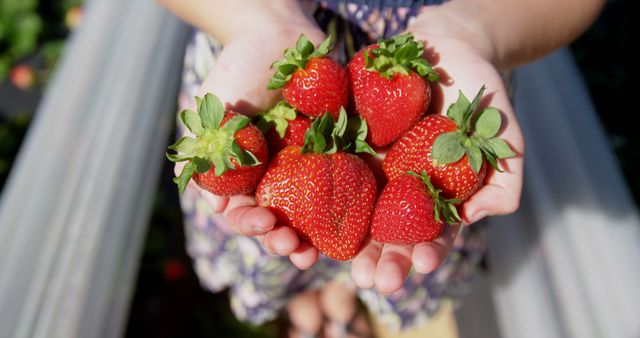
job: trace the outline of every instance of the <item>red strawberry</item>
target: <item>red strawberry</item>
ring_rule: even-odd
[[[304,136],[307,130],[312,125],[312,120],[302,115],[297,114],[294,108],[283,101],[281,101],[267,112],[259,115],[255,125],[264,133],[271,154],[275,154],[287,146],[292,145],[304,146]]]
[[[33,70],[29,67],[25,65],[17,65],[11,69],[9,76],[10,80],[14,86],[22,90],[26,90],[32,87],[35,83],[35,74]]]
[[[425,172],[420,175],[409,172],[390,181],[384,189],[377,202],[371,228],[371,234],[373,239],[381,243],[410,244],[433,241],[440,234],[446,223],[453,224],[460,222],[460,218],[455,207],[451,202],[440,197],[439,191],[434,188]]]
[[[313,117],[318,117],[330,112],[336,120],[340,107],[346,107],[348,102],[348,80],[344,68],[332,59],[326,56],[333,46],[334,41],[330,36],[314,52],[314,45],[302,34],[297,42],[295,49],[291,48],[284,51],[285,59],[276,61],[271,67],[277,70],[271,79],[267,88],[272,89],[282,88],[282,93],[285,100],[301,113]]]
[[[492,166],[498,170],[497,159],[511,157],[515,155],[505,141],[495,136],[500,129],[501,115],[497,109],[489,107],[474,115],[484,91],[484,86],[471,104],[461,92],[457,102],[448,108],[448,117],[435,115],[430,115],[419,122],[396,142],[387,155],[383,163],[384,172],[389,180],[396,178],[409,171],[420,172],[425,171],[429,176],[434,186],[441,189],[444,197],[462,202],[466,200],[481,187],[486,171],[483,158],[487,159]]]
[[[368,142],[379,147],[391,144],[416,123],[426,110],[430,102],[431,90],[424,77],[431,81],[437,81],[438,75],[422,57],[423,51],[422,43],[414,41],[411,32],[403,35],[397,36],[366,48],[355,56],[348,65],[348,72],[355,111],[366,120],[370,130]]]
[[[339,260],[347,260],[353,258],[359,251],[368,233],[376,197],[376,182],[371,171],[363,160],[357,156],[343,151],[344,147],[353,148],[355,143],[345,138],[351,128],[347,126],[345,113],[342,109],[337,123],[333,126],[333,118],[327,113],[323,118],[315,120],[307,135],[304,147],[290,146],[284,149],[273,158],[256,191],[257,205],[271,209],[277,217],[279,224],[290,226],[305,240],[329,257]],[[364,141],[366,134],[359,134],[360,142]],[[331,135],[327,136],[329,130]]]
[[[258,128],[251,124],[247,117],[233,112],[225,112],[222,104],[216,96],[207,93],[203,99],[196,97],[198,112],[185,110],[180,113],[181,120],[196,137],[183,137],[168,148],[178,152],[178,154],[167,154],[168,159],[174,162],[189,161],[184,167],[180,175],[174,179],[182,193],[191,177],[202,188],[216,195],[227,196],[250,193],[254,190],[264,171],[269,155],[267,145],[263,135]]]

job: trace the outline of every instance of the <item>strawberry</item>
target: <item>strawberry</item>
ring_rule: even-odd
[[[486,171],[484,160],[485,158],[494,169],[501,171],[496,160],[516,156],[505,141],[495,136],[501,127],[501,113],[495,108],[489,107],[482,110],[479,114],[475,114],[484,91],[484,85],[471,103],[461,91],[458,100],[448,108],[447,116],[430,115],[420,121],[394,144],[384,160],[383,169],[387,178],[391,180],[402,175],[408,171],[420,172],[424,171],[429,175],[434,186],[441,189],[444,197],[463,202],[479,189],[484,179]]]
[[[370,131],[367,141],[373,145],[380,147],[389,145],[415,124],[427,109],[431,99],[431,87],[425,80],[438,81],[438,74],[423,57],[423,46],[421,42],[414,41],[412,33],[406,33],[370,46],[359,52],[349,63],[347,69],[355,111],[366,120]]]
[[[312,120],[302,115],[297,114],[294,108],[284,101],[280,101],[268,111],[259,115],[256,121],[256,125],[264,134],[271,154],[275,154],[287,146],[292,145],[304,146],[304,136],[308,128],[311,126]]]
[[[296,44],[296,48],[285,49],[284,59],[274,62],[271,67],[277,70],[268,84],[268,89],[276,89],[281,88],[284,99],[298,111],[311,117],[319,117],[329,111],[336,120],[340,109],[348,104],[348,82],[346,72],[342,66],[332,59],[326,56],[332,48],[334,43],[332,37],[327,38],[315,51],[313,44],[302,34]]]
[[[32,87],[35,83],[36,77],[33,69],[28,66],[24,65],[17,65],[11,69],[9,76],[10,80],[14,86],[22,90],[26,90]]]
[[[366,125],[359,119],[347,121],[346,112],[342,109],[335,125],[329,112],[322,118],[316,119],[306,135],[304,147],[288,146],[278,153],[272,160],[256,191],[256,201],[259,206],[269,208],[276,215],[279,224],[292,227],[302,239],[307,241],[327,256],[339,260],[349,260],[358,253],[368,233],[376,197],[376,182],[371,171],[364,161],[355,155],[344,151],[351,149],[360,152],[373,152],[364,141],[366,134]],[[349,135],[355,130],[358,138],[354,141]]]
[[[168,148],[178,152],[178,154],[167,154],[168,159],[173,162],[188,161],[181,173],[174,181],[183,193],[191,177],[202,188],[215,195],[228,196],[250,193],[254,190],[266,167],[266,162],[269,157],[268,148],[264,137],[258,128],[251,124],[249,118],[231,111],[225,112],[222,104],[218,98],[212,94],[206,94],[203,99],[196,97],[197,105],[197,113],[191,110],[183,110],[180,114],[180,119],[191,132],[195,135],[195,139],[187,136],[181,138]]]
[[[377,202],[371,228],[371,235],[373,239],[381,243],[410,244],[433,241],[440,234],[446,223],[453,224],[460,222],[460,218],[452,201],[444,199],[439,195],[440,191],[435,189],[431,183],[428,175],[424,172],[420,175],[413,172],[408,172],[390,181],[384,189]]]

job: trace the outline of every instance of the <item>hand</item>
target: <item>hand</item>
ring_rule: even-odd
[[[490,48],[466,41],[467,34],[454,35],[455,29],[449,31],[441,25],[435,31],[430,28],[434,20],[421,21],[419,16],[415,25],[409,28],[416,38],[425,42],[425,56],[441,75],[440,83],[432,87],[433,96],[429,113],[446,114],[447,106],[456,101],[459,89],[469,96],[473,96],[482,85],[486,86],[484,105],[490,105],[499,109],[503,115],[503,127],[499,135],[509,143],[518,156],[499,162],[505,172],[488,171],[484,186],[460,207],[463,222],[468,225],[477,221],[488,215],[502,215],[511,213],[518,209],[522,182],[524,141],[501,77],[496,69],[489,61],[488,52]],[[366,288],[376,287],[382,293],[389,294],[399,289],[402,285],[412,265],[417,272],[425,274],[434,271],[445,259],[460,229],[460,225],[447,226],[441,235],[433,242],[410,245],[381,244],[372,240],[365,246],[352,263],[351,277],[359,287]],[[382,153],[377,160],[384,158]],[[481,38],[476,41],[487,41]]]
[[[309,25],[266,27],[262,26],[257,30],[227,43],[219,54],[213,69],[207,76],[199,90],[198,97],[210,92],[218,96],[227,108],[250,116],[270,108],[278,100],[279,92],[266,90],[267,83],[273,73],[270,67],[272,62],[282,57],[282,52],[285,48],[294,46],[299,34],[303,33],[316,45],[323,41],[325,35],[309,22]],[[254,195],[245,195],[228,198],[216,196],[199,188],[192,180],[187,188],[199,191],[215,213],[221,213],[227,226],[238,234],[259,237],[265,248],[272,253],[289,257],[298,268],[305,269],[317,261],[318,251],[307,243],[299,241],[295,232],[290,228],[276,225],[276,217],[268,209],[256,206]],[[176,175],[180,173],[184,162],[175,166]]]

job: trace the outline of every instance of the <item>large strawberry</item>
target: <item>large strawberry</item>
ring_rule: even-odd
[[[289,48],[284,51],[284,59],[274,62],[271,67],[277,70],[268,84],[268,89],[276,89],[281,88],[284,99],[298,111],[311,117],[318,117],[330,112],[336,120],[340,109],[348,104],[348,82],[346,72],[340,64],[326,56],[333,47],[334,40],[330,36],[314,50],[314,45],[302,34],[296,44],[296,48]]]
[[[500,171],[497,160],[514,156],[515,154],[504,140],[495,136],[501,128],[501,114],[497,109],[489,107],[476,114],[477,109],[484,92],[484,85],[471,103],[461,91],[458,100],[448,108],[447,117],[438,115],[429,115],[419,122],[396,142],[384,159],[383,166],[386,177],[391,180],[409,171],[420,172],[424,171],[429,175],[434,186],[441,190],[445,198],[456,199],[463,202],[479,189],[484,179],[486,171],[484,159],[488,161],[493,168]]]
[[[460,222],[460,218],[452,201],[442,198],[439,191],[432,185],[427,174],[423,172],[419,175],[413,172],[409,172],[390,181],[384,189],[377,202],[371,228],[372,238],[378,242],[398,244],[412,244],[432,241],[439,235],[446,224],[454,224]]]
[[[437,81],[438,74],[422,56],[423,52],[423,46],[421,42],[414,41],[412,33],[406,33],[378,43],[368,47],[357,54],[350,62],[348,66],[348,72],[355,111],[365,119],[369,127],[369,135],[368,142],[379,147],[391,144],[405,132],[414,125],[425,112],[430,102],[431,92],[430,85],[426,80]]]
[[[323,118],[316,119],[306,136],[304,147],[292,146],[286,147],[273,158],[256,191],[257,205],[271,209],[277,217],[278,223],[292,227],[301,237],[329,257],[339,260],[347,260],[353,258],[359,251],[368,233],[376,197],[376,183],[371,171],[365,162],[357,156],[342,150],[372,151],[364,142],[367,132],[360,120],[350,120],[360,126],[351,127],[352,123],[347,123],[346,111],[342,110],[336,124],[328,112]],[[357,139],[347,136],[357,134]]]
[[[287,146],[292,145],[304,146],[304,137],[307,130],[312,125],[312,120],[307,117],[296,113],[295,109],[284,101],[280,101],[268,111],[257,116],[256,125],[264,134],[271,154],[275,154]]]
[[[225,112],[222,104],[218,98],[212,94],[206,94],[203,99],[196,97],[197,105],[197,113],[191,110],[183,110],[180,114],[180,119],[196,138],[186,136],[181,138],[168,148],[179,152],[175,154],[167,154],[168,159],[174,162],[189,161],[185,165],[180,175],[174,179],[183,193],[191,177],[202,188],[216,195],[227,196],[250,193],[254,190],[264,171],[269,155],[267,145],[263,135],[258,128],[251,124],[248,117],[232,112]]]

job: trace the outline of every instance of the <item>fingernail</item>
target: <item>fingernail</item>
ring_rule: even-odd
[[[470,220],[469,224],[475,223],[489,215],[489,212],[485,210],[481,210],[477,212],[470,218]]]

